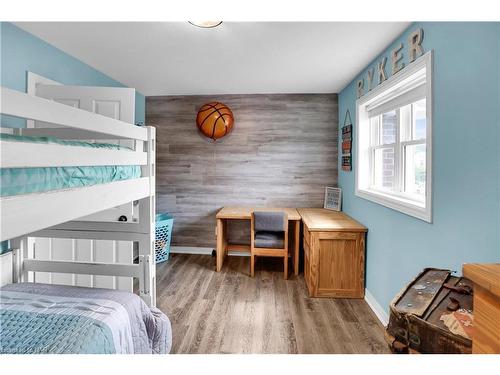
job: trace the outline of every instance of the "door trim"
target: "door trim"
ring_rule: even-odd
[[[29,95],[36,96],[36,88],[38,84],[60,85],[64,85],[62,83],[37,74],[27,70],[27,80],[26,93]],[[35,120],[26,120],[27,128],[35,128]]]

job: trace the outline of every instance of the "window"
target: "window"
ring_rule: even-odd
[[[358,100],[357,105],[357,120],[356,195],[416,217],[431,222],[432,185],[431,164],[432,151],[431,146],[431,102],[431,77],[432,53],[423,56]]]

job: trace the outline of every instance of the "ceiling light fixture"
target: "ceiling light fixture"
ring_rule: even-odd
[[[222,24],[223,21],[187,21],[192,25],[202,28],[214,28]]]

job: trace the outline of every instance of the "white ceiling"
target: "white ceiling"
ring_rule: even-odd
[[[101,23],[75,22],[58,23],[48,22],[20,22],[16,25],[83,61],[118,81],[147,95],[238,94],[263,93],[337,93],[344,87],[374,58],[410,24],[406,22],[389,23],[385,22],[355,23],[329,22],[224,22],[221,26],[211,29],[202,29],[185,22],[105,22]]]

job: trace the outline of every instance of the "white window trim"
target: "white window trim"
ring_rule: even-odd
[[[432,224],[432,179],[432,137],[433,103],[432,88],[433,52],[430,51],[425,54],[360,98],[356,102],[356,121],[355,126],[356,148],[355,189],[355,195],[361,198],[366,199],[425,221]],[[362,150],[360,148],[360,118],[366,123],[367,117],[367,111],[366,107],[373,102],[381,93],[394,87],[422,68],[426,69],[426,184],[426,192],[425,205],[419,204],[409,199],[386,194],[382,192],[364,188],[360,188],[360,158]]]

